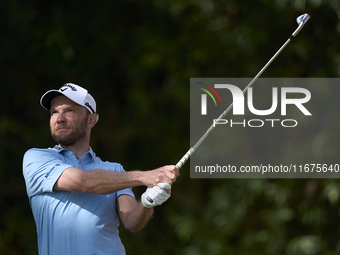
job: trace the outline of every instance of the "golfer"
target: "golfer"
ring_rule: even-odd
[[[23,172],[30,204],[37,228],[39,255],[82,255],[91,254],[102,255],[125,254],[125,250],[119,236],[119,218],[127,230],[135,232],[143,228],[151,217],[153,213],[153,207],[161,204],[169,198],[171,185],[179,174],[178,169],[174,166],[164,166],[154,170],[146,171],[133,171],[125,172],[121,164],[104,161],[98,158],[90,146],[90,134],[98,119],[95,100],[84,88],[68,82],[58,90],[50,90],[43,95],[40,101],[42,107],[50,111],[50,126],[51,134],[57,145],[52,148],[44,149],[30,149],[25,153],[23,161]],[[131,188],[140,185],[148,187],[141,197],[141,202],[137,202]]]

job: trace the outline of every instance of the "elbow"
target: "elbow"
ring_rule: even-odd
[[[102,193],[97,189],[99,188],[90,181],[88,180],[82,180],[80,184],[79,185],[80,192],[90,194],[101,195],[104,193]]]
[[[94,189],[90,186],[89,186],[85,183],[81,182],[80,184],[79,182],[79,189],[78,187],[79,192],[90,194],[95,194],[95,193]]]
[[[131,226],[125,225],[125,228],[129,231],[133,233],[135,233],[141,230],[144,226]]]
[[[124,225],[125,229],[126,229],[131,232],[134,233],[135,233],[143,229],[147,224],[147,222],[143,221],[122,221]]]
[[[80,175],[79,173],[78,179],[76,185],[78,191],[83,193],[92,194],[96,194],[98,193],[96,187],[97,187],[86,171],[82,171]]]
[[[131,231],[129,232],[135,233],[139,231],[140,230],[142,229],[132,229],[128,231]]]
[[[133,233],[135,233],[141,230],[148,224],[149,220],[149,219],[150,218],[138,221],[128,222],[126,223],[122,222],[124,223],[124,227],[129,231]]]

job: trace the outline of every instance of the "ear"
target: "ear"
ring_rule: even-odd
[[[96,114],[90,114],[88,118],[88,124],[90,127],[90,128],[94,127],[95,123],[96,124],[98,120],[98,115]]]

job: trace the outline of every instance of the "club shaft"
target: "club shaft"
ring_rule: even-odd
[[[300,23],[298,27],[292,34],[289,38],[281,47],[272,57],[266,64],[257,74],[245,88],[243,92],[244,95],[248,90],[255,82],[267,68],[282,51],[289,43],[299,32],[307,21],[309,17],[308,15],[308,17],[305,21]],[[177,169],[180,169],[196,150],[200,145],[207,137],[213,130],[215,128],[215,124],[212,124],[205,133],[197,142],[194,146],[190,148],[184,156],[180,159],[176,165]],[[232,108],[233,107],[233,103],[231,103],[229,107],[219,116],[217,120],[219,120],[223,118]]]

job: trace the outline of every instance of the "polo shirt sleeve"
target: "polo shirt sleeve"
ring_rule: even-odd
[[[125,171],[122,165],[118,163],[105,162],[109,164],[109,166],[108,170],[120,172],[125,172]],[[127,189],[123,189],[116,192],[117,196],[118,197],[122,195],[127,195],[131,196],[135,198],[135,196],[132,190],[132,188],[125,188]]]
[[[23,173],[26,185],[27,194],[30,197],[43,193],[49,192],[53,192],[53,187],[56,182],[65,169],[72,167],[70,164],[68,164],[59,157],[59,154],[48,149],[30,149],[25,153],[23,161]]]
[[[128,188],[118,191],[117,192],[117,197],[121,196],[122,195],[128,195],[133,197],[134,199],[135,197],[135,196],[132,190],[132,188]]]

